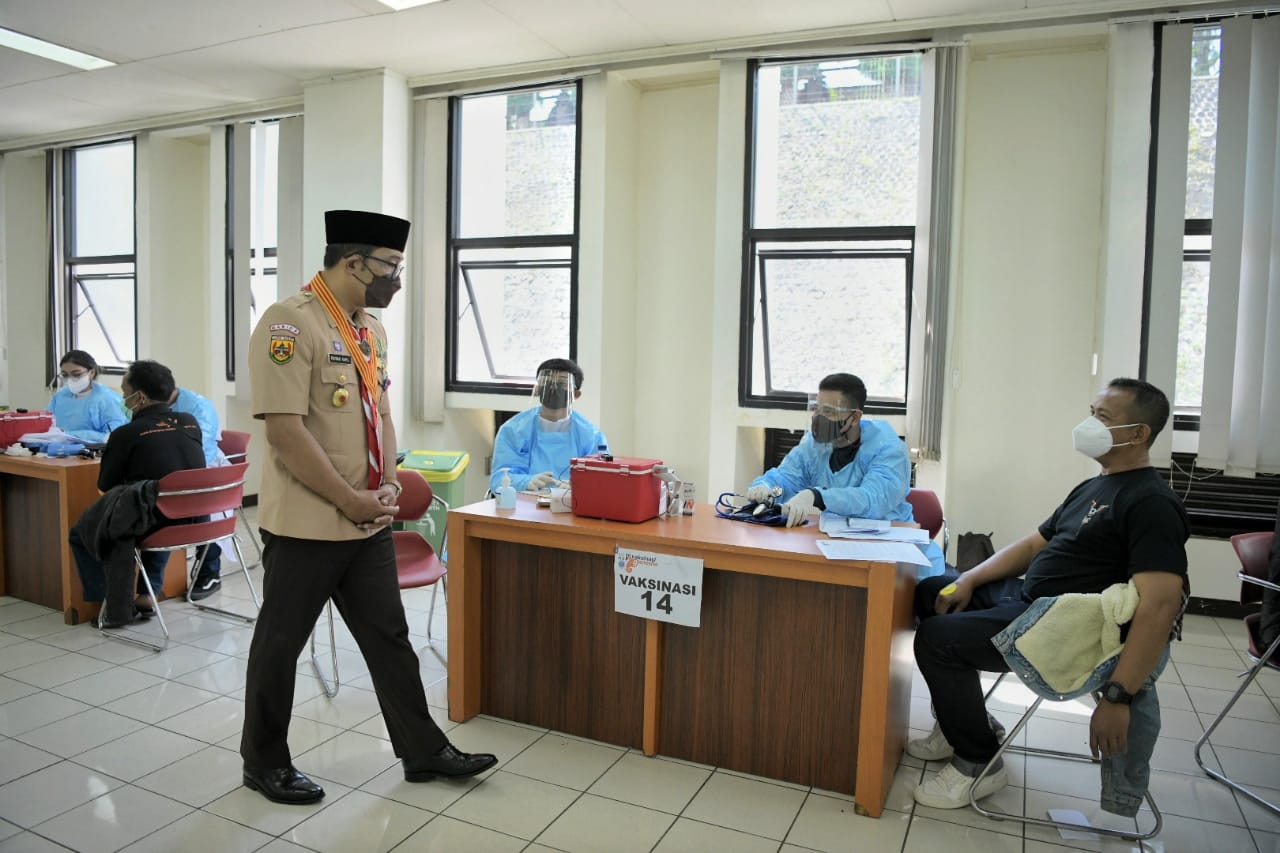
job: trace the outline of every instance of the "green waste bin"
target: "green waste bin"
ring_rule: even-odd
[[[430,484],[433,492],[451,507],[457,507],[464,504],[465,479],[463,475],[469,463],[469,453],[462,451],[413,450],[408,452],[398,469],[416,471]],[[399,523],[395,526],[399,529],[416,529],[439,551],[441,547],[447,521],[444,510],[434,502],[423,521]]]

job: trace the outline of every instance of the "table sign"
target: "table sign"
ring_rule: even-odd
[[[617,547],[615,551],[615,611],[645,618],[675,623],[699,628],[702,597],[703,560],[697,558],[683,557]]]

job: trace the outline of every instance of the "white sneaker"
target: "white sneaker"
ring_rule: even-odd
[[[937,761],[951,758],[953,754],[953,749],[943,734],[939,726],[936,722],[929,737],[909,740],[905,748],[908,755],[924,761]]]
[[[948,763],[940,772],[917,785],[913,792],[914,801],[925,806],[942,809],[956,809],[968,807],[970,803],[970,789],[975,781],[974,777],[966,776],[952,764]],[[991,795],[1007,786],[1009,782],[1006,771],[1002,768],[989,774],[983,779],[977,789],[976,798],[981,799]]]

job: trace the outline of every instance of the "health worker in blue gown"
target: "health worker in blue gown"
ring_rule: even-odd
[[[775,487],[780,489],[788,527],[798,525],[810,511],[826,510],[845,517],[908,522],[914,520],[911,504],[905,500],[911,478],[907,447],[890,424],[863,416],[867,395],[863,381],[850,373],[835,373],[824,378],[809,405],[809,430],[778,467],[769,470],[752,482],[745,497],[759,502],[769,497]],[[920,546],[931,565],[918,567],[920,580],[945,572],[944,554],[935,542]]]
[[[109,433],[128,421],[121,394],[97,382],[100,371],[99,365],[89,353],[81,350],[69,350],[60,362],[59,387],[49,403],[56,427],[80,440],[88,442],[105,442]]]
[[[535,405],[504,423],[495,439],[490,490],[496,493],[505,471],[509,473],[511,484],[516,490],[540,490],[569,479],[570,459],[607,450],[607,440],[603,433],[584,416],[573,410],[573,401],[580,397],[584,375],[582,369],[570,359],[557,358],[545,361],[539,365],[533,391]]]

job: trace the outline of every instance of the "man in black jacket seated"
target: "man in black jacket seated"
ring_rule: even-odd
[[[106,494],[119,487],[162,478],[173,471],[206,467],[200,429],[192,414],[172,412],[168,403],[176,387],[171,369],[155,361],[144,360],[131,363],[122,381],[123,403],[132,420],[110,433],[100,464],[98,488]],[[70,539],[87,601],[103,601],[107,596],[107,558],[114,565],[128,560],[129,566],[122,574],[132,577],[132,539],[107,553],[96,547],[102,538],[97,534],[107,507],[112,512],[126,511],[137,518],[139,538],[149,533],[148,515],[136,500],[120,502],[118,493],[105,495],[88,508],[71,531]],[[139,576],[133,614],[105,613],[100,623],[102,627],[116,627],[152,613],[155,605]],[[168,552],[144,552],[142,561],[154,590],[162,589]],[[121,519],[114,518],[113,529],[120,526]],[[154,520],[164,522],[157,512]]]

